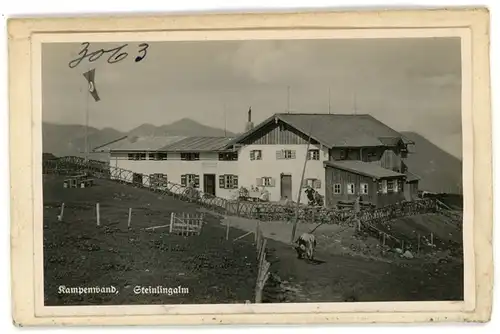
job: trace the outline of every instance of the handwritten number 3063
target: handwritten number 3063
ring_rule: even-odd
[[[79,57],[70,61],[68,65],[71,69],[77,66],[86,58],[89,62],[93,62],[97,60],[105,54],[109,54],[107,62],[111,64],[119,62],[128,57],[128,52],[123,51],[129,44],[124,44],[118,47],[111,49],[106,50],[104,49],[100,49],[93,52],[89,52],[90,43],[85,42],[82,43],[83,49],[78,53]],[[147,43],[140,43],[138,52],[140,54],[135,58],[135,62],[139,62],[146,57],[149,46]]]

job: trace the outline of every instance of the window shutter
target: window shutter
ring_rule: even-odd
[[[277,152],[276,150],[276,159],[282,159],[283,153],[283,151],[282,150],[278,150]]]
[[[273,187],[275,186],[275,179],[274,178],[270,178],[270,186]]]
[[[220,175],[219,178],[219,188],[223,189],[224,187],[225,189],[224,175]]]
[[[182,186],[186,186],[187,184],[186,175],[181,175],[181,184]]]
[[[255,151],[250,151],[250,160],[255,160]]]
[[[199,181],[200,183],[199,175],[194,175],[194,186],[195,188],[199,188]]]
[[[233,188],[236,189],[238,188],[238,177],[237,175],[233,175]]]
[[[291,150],[291,159],[295,159],[296,157],[296,151],[295,150]]]
[[[315,180],[314,183],[314,188],[319,189],[317,188],[321,188],[321,180]]]

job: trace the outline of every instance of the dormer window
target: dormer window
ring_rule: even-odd
[[[347,150],[343,149],[341,149],[340,152],[339,156],[340,160],[345,160],[347,156]]]

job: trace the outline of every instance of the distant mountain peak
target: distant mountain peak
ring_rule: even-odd
[[[434,192],[459,193],[462,191],[462,160],[445,151],[429,140],[416,132],[400,132],[407,138],[415,142],[414,153],[409,154],[406,163],[408,165],[410,172],[414,173],[420,176],[421,180],[419,184],[420,189]]]

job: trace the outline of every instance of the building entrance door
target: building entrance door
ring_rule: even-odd
[[[281,199],[289,198],[287,199],[292,200],[294,200],[291,198],[292,194],[292,176],[288,174],[281,174],[281,178],[280,182],[281,186]]]
[[[203,186],[204,192],[212,195],[215,196],[216,192],[216,184],[215,179],[216,181],[216,175],[214,174],[204,174]]]

